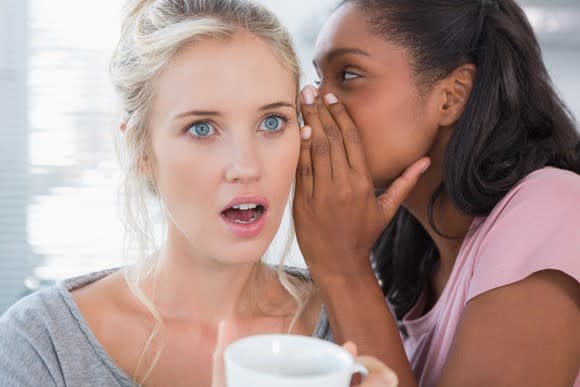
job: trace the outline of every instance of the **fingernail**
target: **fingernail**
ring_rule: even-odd
[[[430,161],[423,167],[423,168],[421,172],[421,174],[424,174],[429,168],[431,164]]]
[[[306,140],[310,139],[312,132],[312,128],[309,126],[304,126],[301,130],[301,136],[303,140]]]
[[[330,93],[329,93],[325,95],[325,101],[330,105],[335,104],[339,101],[338,100],[334,94]]]
[[[391,386],[397,386],[398,384],[398,379],[397,375],[393,372],[390,372],[385,375],[385,378],[388,384],[386,385]]]
[[[308,105],[310,105],[314,103],[315,96],[314,91],[308,86],[304,88],[303,93],[303,102]]]

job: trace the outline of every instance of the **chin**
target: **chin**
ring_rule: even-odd
[[[230,264],[234,265],[239,264],[246,264],[257,263],[261,261],[267,250],[268,245],[259,244],[255,242],[251,243],[245,242],[247,243],[233,244],[226,250],[222,249],[215,255],[218,257],[219,261],[225,264]]]
[[[371,174],[375,190],[379,189],[384,190],[390,187],[396,179],[402,175],[405,171],[405,168],[402,168],[394,170],[390,170],[385,168],[382,172],[376,171],[371,170]]]
[[[385,178],[384,176],[382,177],[373,178],[373,186],[375,190],[375,194],[377,191],[382,193],[383,192],[390,187],[390,185],[394,182],[395,178]]]

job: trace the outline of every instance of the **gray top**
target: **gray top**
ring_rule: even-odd
[[[69,279],[25,297],[13,305],[0,319],[0,386],[5,387],[70,386],[74,387],[93,386],[118,386],[129,387],[133,386],[131,378],[115,364],[95,337],[72,298],[70,291],[91,283],[109,274],[115,270],[108,270]],[[313,336],[325,338],[330,338],[330,332],[325,313],[323,309]],[[292,274],[308,277],[302,271],[288,270]]]

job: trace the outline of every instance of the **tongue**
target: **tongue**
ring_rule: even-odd
[[[231,220],[241,222],[249,222],[253,219],[255,210],[239,210],[231,208],[225,211],[224,212],[225,217]]]

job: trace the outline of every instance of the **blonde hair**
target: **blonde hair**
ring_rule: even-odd
[[[145,344],[135,370],[134,381],[136,381],[147,352],[163,329],[163,321],[153,302],[145,293],[142,286],[144,280],[155,277],[158,261],[152,253],[159,249],[153,226],[164,219],[164,210],[156,188],[155,179],[148,164],[152,159],[148,118],[156,77],[181,47],[193,42],[213,38],[227,39],[239,31],[250,32],[271,46],[272,50],[296,80],[296,90],[298,95],[300,73],[298,61],[290,36],[273,14],[263,6],[244,0],[129,0],[126,4],[120,39],[111,62],[111,76],[125,114],[125,155],[121,160],[125,169],[123,185],[124,213],[127,235],[127,256],[132,264],[127,266],[126,279],[130,289],[154,319],[155,324]],[[292,235],[286,241],[278,274],[281,283],[296,301],[297,306],[290,330],[303,310],[307,291],[286,275],[283,269],[284,258],[289,251]],[[149,363],[149,367],[140,379],[143,383],[152,371],[162,352],[162,343]],[[151,215],[152,204],[157,204],[158,220]]]

